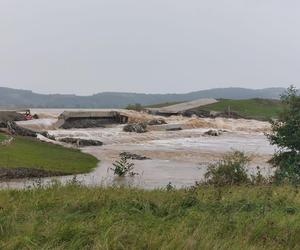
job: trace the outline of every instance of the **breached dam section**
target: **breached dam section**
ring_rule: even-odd
[[[195,100],[172,105],[160,108],[148,108],[148,109],[151,113],[156,114],[167,116],[176,115],[181,114],[189,110],[203,106],[211,104],[218,102],[216,99],[210,98],[203,98],[201,99]]]
[[[58,117],[58,121],[56,125],[56,127],[65,129],[78,128],[104,127],[105,125],[114,124],[123,124],[128,122],[128,116],[117,111],[107,111],[103,110],[105,111],[65,111]]]
[[[270,129],[270,124],[266,122],[242,119],[185,117],[179,116],[162,117],[128,110],[115,110],[128,118],[127,123],[145,122],[149,124],[154,119],[164,119],[166,124],[156,125],[148,125],[146,133],[123,132],[124,121],[109,121],[110,126],[82,128],[71,128],[65,129],[54,126],[60,118],[60,114],[64,114],[66,121],[68,117],[63,110],[33,110],[30,112],[38,114],[41,119],[17,122],[23,126],[39,128],[47,131],[50,135],[55,137],[56,141],[52,141],[46,138],[40,139],[67,146],[73,146],[60,141],[64,138],[79,138],[87,140],[97,140],[103,142],[103,146],[93,146],[81,148],[84,152],[94,155],[101,161],[99,165],[93,172],[76,176],[77,180],[84,185],[102,185],[106,186],[115,185],[129,185],[145,189],[164,188],[170,182],[178,188],[192,185],[197,181],[203,180],[204,174],[209,164],[218,160],[225,154],[233,150],[242,150],[253,159],[248,167],[249,174],[255,173],[258,165],[263,175],[270,175],[273,171],[268,161],[276,149],[275,147],[270,145],[265,135]],[[135,170],[138,174],[137,176],[120,178],[113,175],[112,164],[124,152],[145,156],[146,160],[131,160],[135,165]],[[0,188],[22,188],[34,185],[35,180],[28,179],[0,183]],[[60,177],[44,178],[40,182],[45,185],[49,183],[54,179],[64,183],[72,180],[75,176],[64,176]],[[206,133],[210,130],[218,131],[218,136],[212,136]],[[169,131],[168,126],[178,127],[182,130]],[[80,114],[83,110],[74,110]]]

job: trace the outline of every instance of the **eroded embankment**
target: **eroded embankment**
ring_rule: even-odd
[[[67,175],[69,174],[57,171],[49,171],[40,169],[28,168],[0,168],[0,181],[6,181],[14,179],[33,178],[42,178],[46,177],[57,176]]]
[[[72,138],[92,139],[102,141],[105,145],[98,147],[89,147],[82,149],[85,152],[91,154],[101,160],[101,164],[91,173],[83,175],[77,175],[77,179],[84,184],[89,185],[111,185],[123,183],[145,188],[155,188],[164,187],[170,182],[180,187],[191,185],[196,181],[201,180],[206,170],[207,164],[218,159],[224,154],[231,150],[239,150],[244,151],[252,157],[252,161],[248,168],[250,173],[254,173],[259,165],[263,174],[269,175],[272,171],[267,162],[271,155],[274,151],[274,147],[270,146],[264,134],[265,132],[269,131],[270,127],[269,123],[252,120],[217,118],[213,119],[209,118],[190,118],[178,116],[164,118],[168,125],[148,126],[148,132],[139,134],[137,133],[127,133],[122,130],[123,125],[118,125],[107,128],[73,129],[68,130],[58,129],[53,130],[51,123],[45,126],[42,120],[33,121],[29,126],[41,126],[44,130],[48,125],[49,133],[59,139],[67,137]],[[139,175],[133,178],[115,178],[111,169],[113,161],[119,158],[120,153],[125,152],[135,153],[149,157],[151,160],[139,161],[133,161],[135,164],[135,170]],[[161,118],[147,114],[143,114],[132,111],[128,111],[131,122],[145,122],[155,118]],[[219,136],[208,136],[204,133],[210,129],[222,130]],[[176,131],[166,131],[167,126],[176,125],[180,126],[184,130]],[[74,177],[72,176],[58,178],[61,182],[69,181]],[[44,178],[45,183],[50,181],[50,179]]]

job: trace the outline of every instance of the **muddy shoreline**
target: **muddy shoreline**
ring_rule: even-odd
[[[0,181],[12,181],[17,179],[32,178],[43,178],[47,177],[58,176],[71,175],[71,173],[67,173],[56,171],[51,171],[33,168],[20,167],[16,168],[4,168],[0,167]]]

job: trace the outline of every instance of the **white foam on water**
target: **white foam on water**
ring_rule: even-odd
[[[55,129],[55,125],[57,121],[57,119],[55,118],[44,118],[42,119],[35,119],[24,121],[19,121],[16,123],[20,126],[37,131],[42,131]]]
[[[177,187],[189,186],[202,179],[205,172],[207,163],[218,159],[225,153],[232,150],[240,150],[256,157],[249,167],[249,172],[254,173],[257,165],[261,166],[264,174],[269,175],[272,171],[270,167],[266,162],[271,156],[276,148],[270,145],[264,134],[270,127],[268,123],[251,120],[218,118],[214,119],[208,118],[189,118],[177,116],[166,118],[168,124],[180,124],[186,129],[179,131],[164,131],[162,127],[156,126],[154,130],[142,134],[122,132],[123,125],[106,128],[72,129],[65,130],[61,129],[52,129],[47,131],[58,139],[68,137],[99,140],[105,143],[102,147],[86,147],[81,150],[97,157],[101,162],[93,172],[75,176],[84,185],[115,185],[124,184],[144,188],[163,188],[170,182]],[[110,169],[113,161],[119,157],[119,153],[124,151],[142,154],[152,158],[153,160],[135,161],[135,171],[140,174],[132,178],[116,178]],[[34,180],[17,180],[0,183],[0,188],[24,188],[34,185]],[[22,125],[41,129],[52,126],[55,119],[48,118],[23,122]],[[47,185],[54,179],[65,183],[71,180],[74,176],[61,176],[63,177],[45,178],[41,180],[42,185]],[[226,129],[220,136],[204,136],[204,132],[210,129]],[[57,114],[58,110],[51,111]],[[138,116],[145,118],[149,116]],[[131,115],[136,114],[132,111]]]

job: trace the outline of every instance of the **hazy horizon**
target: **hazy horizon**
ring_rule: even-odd
[[[158,93],[152,92],[138,92],[114,91],[99,91],[94,93],[86,94],[78,94],[70,92],[66,93],[61,93],[57,92],[51,93],[45,93],[37,91],[31,89],[19,88],[14,88],[6,86],[0,86],[0,87],[18,90],[31,91],[36,94],[55,95],[55,94],[62,95],[70,95],[85,96],[89,96],[102,93],[117,93],[136,94],[147,94],[151,95],[151,94],[155,95],[176,94],[187,94],[195,92],[203,91],[207,91],[217,89],[229,89],[231,88],[236,89],[240,88],[242,89],[257,90],[272,89],[283,88],[287,89],[284,87],[275,87],[277,86],[269,87],[257,88],[237,87],[230,87],[232,86],[226,87],[214,88],[210,88],[195,90],[184,92],[166,92],[162,93],[156,92]]]
[[[31,90],[36,93],[89,95],[101,92],[162,93],[184,93],[213,88],[238,87],[257,89],[272,87],[287,87],[292,84],[299,88],[300,78],[298,67],[300,63],[300,35],[298,31],[300,22],[299,8],[300,2],[295,0],[280,1],[238,0],[219,1],[215,0],[206,1],[200,0],[181,1],[177,0],[155,0],[151,1],[133,0],[59,0],[45,1],[29,0],[25,1],[13,0],[1,0],[0,5],[0,86],[21,89]]]

